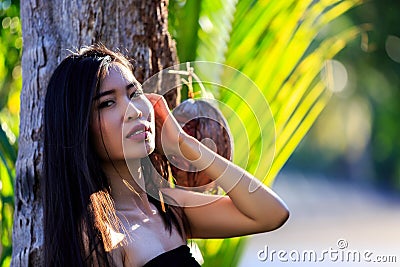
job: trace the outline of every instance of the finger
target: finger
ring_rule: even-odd
[[[145,93],[145,95],[152,104],[153,106],[157,105],[161,105],[164,101],[162,100],[164,100],[163,96],[158,94],[152,93]]]
[[[145,97],[154,105],[155,104],[157,100],[155,94],[153,93],[144,93]]]

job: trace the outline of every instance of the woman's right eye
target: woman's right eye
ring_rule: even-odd
[[[113,104],[114,104],[114,101],[112,100],[106,100],[108,101],[101,102],[98,106],[99,110],[100,109],[104,108],[109,107]]]

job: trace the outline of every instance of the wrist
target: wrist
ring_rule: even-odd
[[[199,146],[199,141],[195,138],[184,132],[181,132],[179,136],[179,148],[178,146],[179,151],[178,154],[187,160],[192,161],[194,161],[200,158],[201,154]]]
[[[181,147],[185,144],[183,143],[187,143],[191,141],[191,139],[196,139],[185,132],[183,131],[182,130],[179,134],[178,140],[179,148],[181,151]]]
[[[194,168],[195,166],[196,171],[200,171],[204,170],[210,166],[213,162],[215,158],[214,152],[210,150],[194,137],[184,133],[180,139],[179,148],[180,156],[190,163]]]

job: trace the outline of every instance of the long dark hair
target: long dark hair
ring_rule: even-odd
[[[115,212],[107,178],[100,165],[100,160],[89,138],[89,129],[93,96],[98,93],[101,81],[107,68],[111,62],[118,62],[132,70],[131,64],[122,54],[112,51],[101,45],[93,45],[82,49],[76,53],[73,53],[62,61],[53,73],[48,86],[45,100],[44,123],[44,178],[42,184],[44,211],[44,261],[46,266],[113,266],[112,261],[106,251],[105,245],[107,241],[106,235],[99,225],[104,218],[98,212],[111,218]],[[156,206],[163,219],[166,229],[171,230],[173,225],[178,229],[183,237],[188,228],[188,224],[182,208],[175,206],[170,206],[153,197],[148,195],[150,202]],[[154,168],[150,168],[149,162],[142,161],[145,178],[153,175]],[[156,151],[149,157],[155,165],[159,161]],[[167,178],[169,174],[165,172],[161,176]],[[155,184],[148,186],[155,188]]]

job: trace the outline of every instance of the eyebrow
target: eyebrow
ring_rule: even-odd
[[[114,89],[110,89],[112,90],[108,90],[100,93],[96,95],[93,99],[93,101],[97,100],[104,96],[112,94],[114,94],[116,90]],[[130,83],[125,87],[127,91],[131,89],[133,87],[138,87],[132,83]]]

